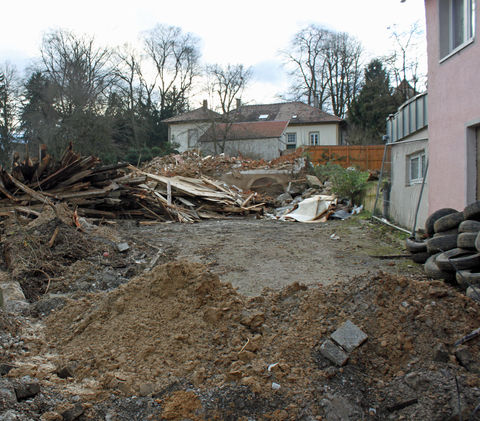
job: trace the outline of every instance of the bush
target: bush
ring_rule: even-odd
[[[369,176],[369,172],[360,171],[354,168],[344,168],[339,165],[328,162],[327,164],[315,166],[314,171],[315,175],[323,182],[327,180],[332,183],[332,191],[336,194],[339,199],[348,199],[351,205],[359,204],[363,201],[367,186],[367,181]]]

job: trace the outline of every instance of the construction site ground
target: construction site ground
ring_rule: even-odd
[[[3,285],[18,281],[28,302],[10,302],[0,314],[0,420],[441,420],[480,419],[475,409],[480,402],[480,343],[477,337],[457,347],[453,343],[479,327],[480,306],[455,286],[426,278],[420,265],[399,256],[405,254],[404,235],[361,214],[342,221],[308,224],[249,218],[229,218],[189,224],[167,223],[144,225],[131,221],[85,225],[82,232],[52,216],[41,216],[28,225],[12,220],[3,233]],[[367,341],[350,352],[348,361],[339,367],[321,353],[321,345],[348,319],[368,335]]]

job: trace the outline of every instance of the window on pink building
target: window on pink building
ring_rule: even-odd
[[[440,20],[439,24],[440,36],[440,57],[444,58],[464,47],[467,44],[473,39],[475,32],[475,27],[474,22],[475,16],[475,0],[439,0],[439,14]]]

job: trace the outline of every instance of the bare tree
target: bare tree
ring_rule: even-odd
[[[123,99],[129,118],[132,131],[133,141],[133,145],[138,148],[140,146],[139,141],[138,130],[135,115],[139,99],[142,95],[142,88],[143,77],[141,69],[141,59],[136,51],[130,46],[124,44],[123,48],[117,50],[116,55],[117,61],[115,70],[118,82],[117,86],[121,93],[121,98]],[[151,96],[151,90],[147,90],[148,95]]]
[[[216,98],[218,105],[218,111],[222,113],[222,118],[219,126],[213,114],[209,133],[212,138],[215,153],[224,152],[226,141],[235,118],[233,114],[236,100],[240,101],[244,90],[251,78],[252,72],[250,68],[246,68],[241,64],[229,64],[225,66],[216,64],[212,65],[208,65],[205,72],[207,77],[206,89],[210,96]],[[237,108],[234,112],[240,112]]]
[[[361,69],[362,47],[356,39],[345,33],[337,33],[315,25],[311,25],[296,34],[293,39],[288,50],[282,52],[290,71],[290,75],[293,81],[290,91],[295,99],[305,99],[308,104],[330,111],[340,117],[344,117],[350,104],[358,90],[362,74]]]
[[[324,60],[326,64],[327,71],[328,93],[332,112],[337,116],[344,118],[348,110],[360,87],[362,76],[361,60],[362,48],[360,43],[346,33],[330,33],[329,39],[324,48]]]
[[[145,50],[148,56],[153,62],[156,70],[155,83],[158,89],[160,105],[160,113],[162,114],[166,107],[167,101],[175,103],[184,101],[192,87],[195,78],[200,74],[199,61],[200,54],[198,46],[199,44],[199,39],[190,33],[184,33],[179,27],[164,25],[158,25],[144,34],[144,42]]]
[[[394,50],[390,56],[385,59],[389,65],[392,78],[399,89],[403,101],[409,99],[412,95],[419,88],[419,84],[422,77],[419,73],[419,58],[426,55],[421,53],[422,40],[424,33],[418,20],[412,24],[407,30],[402,31],[395,25],[388,28],[391,32],[391,38],[394,42]],[[408,83],[412,87],[409,89]]]
[[[9,162],[9,157],[14,136],[17,126],[17,121],[16,114],[18,107],[18,97],[19,93],[18,88],[18,82],[15,67],[5,62],[0,68],[0,160],[3,165],[7,165]]]
[[[44,35],[41,48],[41,58],[47,77],[55,84],[58,91],[58,106],[63,115],[70,115],[76,110],[94,110],[97,106],[102,104],[106,92],[113,82],[114,73],[110,64],[111,51],[105,48],[96,48],[93,37],[78,36],[66,29],[50,31]]]
[[[318,100],[318,106],[322,109],[327,99],[326,91],[328,84],[326,68],[326,63],[323,56],[325,43],[330,34],[328,30],[315,25],[311,25],[296,34],[293,38],[288,49],[281,52],[289,69],[289,74],[292,79],[292,84],[290,91],[295,99],[300,99],[305,98],[308,105],[314,105]]]

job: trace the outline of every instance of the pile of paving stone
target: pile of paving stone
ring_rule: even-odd
[[[465,207],[463,211],[450,208],[443,208],[436,211],[426,219],[424,239],[410,238],[406,239],[406,248],[411,253],[413,262],[424,264],[426,274],[435,279],[441,279],[457,285],[467,292],[472,298],[480,300],[480,200]]]

